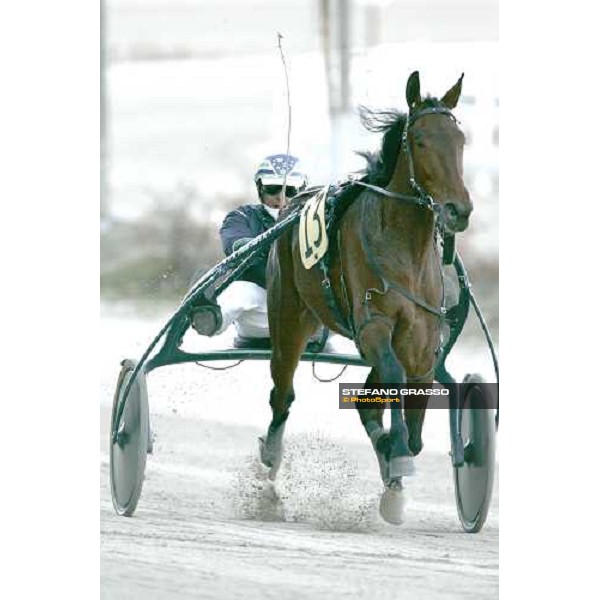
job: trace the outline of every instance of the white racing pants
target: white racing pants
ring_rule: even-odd
[[[252,282],[238,280],[231,283],[216,299],[222,313],[222,325],[217,333],[221,333],[233,323],[239,336],[254,338],[264,338],[269,337],[269,332],[267,312],[267,293],[265,289]]]
[[[270,337],[267,312],[267,291],[255,283],[237,280],[230,284],[216,299],[222,314],[222,325],[216,334],[223,333],[233,322],[239,336],[253,338],[266,338]],[[310,341],[318,341],[322,334],[322,326],[311,338]]]

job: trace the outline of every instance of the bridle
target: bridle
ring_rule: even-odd
[[[362,325],[357,334],[373,319],[388,319],[384,316],[376,313],[372,314],[369,307],[369,303],[375,293],[379,295],[384,295],[390,290],[395,290],[416,305],[433,316],[437,317],[441,326],[446,314],[445,301],[445,289],[442,268],[442,260],[437,249],[439,237],[445,229],[445,216],[443,204],[435,201],[416,180],[413,157],[408,140],[408,130],[420,118],[429,114],[442,114],[447,115],[457,122],[450,109],[443,106],[425,108],[408,114],[403,128],[400,151],[406,153],[409,175],[409,184],[415,194],[406,194],[395,192],[361,181],[353,182],[382,195],[409,204],[430,210],[434,213],[434,237],[433,244],[437,255],[442,291],[442,296],[439,308],[431,305],[399,283],[386,278],[369,246],[365,233],[361,228],[360,235],[367,259],[371,268],[381,281],[383,285],[382,289],[370,288],[366,291],[363,303],[367,312],[367,319]],[[435,365],[427,373],[409,378],[413,381],[426,380],[434,373]]]
[[[390,191],[381,187],[361,181],[355,181],[354,183],[371,190],[381,195],[398,200],[404,203],[413,205],[431,210],[435,214],[436,220],[436,230],[443,230],[444,226],[444,214],[443,205],[435,201],[416,180],[413,155],[411,151],[408,139],[408,132],[410,127],[421,117],[431,114],[444,114],[449,116],[456,122],[458,122],[451,110],[443,106],[438,106],[434,107],[429,107],[410,113],[406,119],[404,124],[401,141],[401,152],[405,152],[407,160],[409,175],[409,184],[415,194],[406,194]]]

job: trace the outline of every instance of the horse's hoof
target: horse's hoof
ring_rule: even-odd
[[[271,457],[269,457],[268,451],[266,447],[266,439],[262,436],[258,438],[259,444],[259,454],[261,462],[264,466],[271,468],[273,466]]]
[[[400,483],[397,487],[386,487],[386,488],[380,499],[379,511],[382,518],[388,523],[395,525],[400,525],[403,523],[404,509],[406,500],[405,493]],[[399,480],[393,483],[399,483]]]
[[[422,451],[423,447],[423,445],[422,440],[413,439],[409,439],[408,446],[413,455],[416,456]]]
[[[411,476],[415,474],[414,458],[411,456],[397,456],[399,457],[394,457],[389,460],[389,478],[392,480],[406,476]]]
[[[259,449],[260,461],[264,466],[269,468],[268,478],[273,482],[275,479],[281,463],[281,453],[278,455],[268,448],[266,441],[264,437],[259,437]]]

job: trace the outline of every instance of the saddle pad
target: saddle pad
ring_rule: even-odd
[[[308,200],[304,206],[301,213],[299,227],[300,254],[303,265],[306,269],[311,269],[326,254],[328,246],[328,239],[325,218],[325,208],[327,196],[330,186],[326,186],[319,193]]]

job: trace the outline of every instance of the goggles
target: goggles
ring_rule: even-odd
[[[277,195],[281,193],[283,186],[279,185],[264,185],[262,188],[263,193],[267,195]],[[286,186],[286,190],[285,194],[288,199],[294,196],[298,193],[298,188],[291,186]]]

